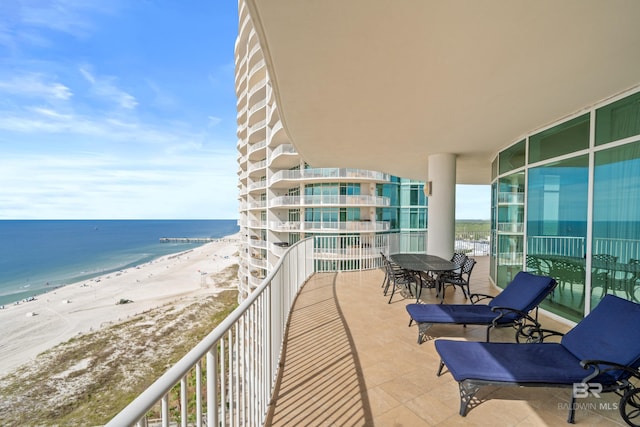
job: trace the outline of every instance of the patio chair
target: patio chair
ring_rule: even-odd
[[[640,381],[640,330],[637,326],[640,322],[640,305],[613,295],[606,295],[593,311],[562,337],[560,342],[544,342],[545,337],[562,334],[539,329],[531,334],[533,343],[494,343],[459,341],[437,339],[434,345],[441,358],[437,376],[441,375],[445,366],[459,384],[460,394],[460,416],[466,416],[470,406],[478,405],[478,400],[474,398],[480,387],[487,385],[502,386],[510,385],[521,386],[566,387],[572,390],[567,422],[573,423],[575,419],[575,397],[587,397],[590,389],[599,392],[615,392],[621,396],[619,407],[621,416],[631,425],[640,425],[640,388],[636,388],[629,380],[633,377]]]
[[[499,294],[495,297],[483,294],[471,294],[469,298],[472,304],[408,304],[406,308],[411,318],[409,326],[415,321],[418,325],[418,345],[427,337],[426,332],[434,324],[487,325],[486,341],[490,341],[490,332],[492,328],[513,326],[518,327],[527,322],[537,323],[537,306],[552,292],[556,285],[556,281],[550,277],[536,275],[522,271],[517,273],[509,285]],[[478,304],[481,300],[490,299],[489,304]],[[535,318],[531,318],[528,313],[535,309]]]
[[[457,272],[446,273],[441,276],[440,281],[442,285],[442,297],[444,300],[444,295],[447,285],[455,287],[455,286],[459,286],[462,290],[465,300],[470,296],[469,284],[472,271],[476,263],[476,259],[465,257],[461,269]]]
[[[384,293],[385,297],[390,287],[391,293],[388,303],[390,304],[392,300],[396,290],[404,293],[411,294],[411,285],[417,283],[416,277],[410,272],[391,262],[387,257],[383,257],[383,262],[385,267],[386,279],[386,283],[384,289]]]

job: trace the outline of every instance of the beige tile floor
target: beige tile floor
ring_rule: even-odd
[[[401,427],[472,425],[503,426],[565,426],[571,390],[567,389],[547,388],[485,387],[478,394],[479,404],[471,409],[465,418],[458,415],[459,405],[458,385],[447,372],[441,377],[436,376],[439,360],[432,340],[441,337],[469,340],[484,340],[485,328],[481,326],[434,325],[429,332],[433,339],[418,346],[416,325],[409,327],[405,304],[416,301],[396,296],[390,305],[382,294],[381,284],[384,276],[382,270],[360,272],[315,274],[305,286],[298,298],[291,316],[282,370],[267,426],[378,426]],[[625,425],[615,408],[619,398],[612,393],[598,398],[581,399],[582,407],[576,411],[576,425]],[[488,281],[488,257],[479,257],[472,276],[472,292],[497,293]],[[492,332],[492,341],[514,341],[513,329],[508,328]],[[548,328],[565,331],[570,327],[541,315],[543,325]],[[461,291],[447,290],[446,302],[464,302]],[[422,294],[427,302],[436,302],[435,295],[429,290]]]

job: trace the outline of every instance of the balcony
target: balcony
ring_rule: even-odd
[[[273,184],[279,181],[298,181],[302,180],[309,181],[349,181],[358,182],[362,181],[389,182],[390,175],[379,172],[345,168],[316,168],[314,169],[290,170],[285,170],[279,171],[272,176],[271,183]]]
[[[377,232],[388,231],[390,226],[388,221],[338,221],[334,222],[294,221],[287,221],[283,222],[270,222],[271,228],[278,231],[296,231],[319,232],[329,232],[333,233],[340,232]]]
[[[449,373],[436,377],[439,359],[431,340],[421,345],[416,344],[417,327],[407,327],[406,299],[388,305],[380,287],[384,275],[378,270],[361,273],[315,274],[303,288],[293,308],[280,384],[274,395],[274,404],[266,425],[275,426],[315,424],[320,425],[429,426],[446,425],[565,425],[571,390],[554,388],[493,388],[480,397],[478,404],[463,418],[458,415],[459,403],[458,386]],[[616,411],[610,410],[619,399],[604,393],[599,401],[607,402],[593,411],[576,411],[577,423],[612,425],[623,423]],[[484,340],[485,327],[476,326],[435,325],[431,331],[433,336],[467,340]],[[478,257],[473,283],[476,292],[497,293],[488,280],[489,257]],[[492,332],[492,341],[513,341],[513,329],[503,329]],[[553,329],[568,330],[567,326],[541,316],[544,325]],[[447,302],[464,302],[461,293],[448,290]]]
[[[366,206],[385,207],[390,205],[390,199],[386,197],[381,197],[365,195],[318,195],[316,196],[281,196],[273,198],[270,202],[270,207],[280,207],[315,206],[338,206],[342,207],[349,206]]]
[[[206,425],[400,425],[423,426],[460,424],[521,425],[565,425],[571,390],[555,388],[487,388],[464,419],[458,415],[459,401],[458,386],[447,372],[441,378],[435,375],[439,361],[432,340],[417,345],[417,326],[407,327],[406,303],[416,301],[396,296],[392,305],[382,294],[383,273],[381,269],[352,272],[313,273],[314,260],[321,259],[322,251],[314,249],[313,240],[309,239],[288,247],[272,273],[263,280],[254,269],[248,279],[249,286],[257,290],[199,345],[108,425],[130,425],[139,420],[155,402],[162,400],[162,413],[168,426],[170,410],[173,422],[187,417],[186,395],[178,406],[168,400],[168,391],[175,388],[187,390],[187,361],[195,371],[197,388],[204,387],[202,363],[214,372],[212,383],[207,377],[207,403],[196,396],[195,419],[206,420]],[[576,411],[579,424],[622,425],[616,409],[618,398],[615,394],[603,394],[596,404]],[[435,325],[430,331],[433,337],[483,341],[486,328],[480,326]],[[500,291],[489,282],[489,257],[475,253],[477,262],[472,279],[472,292],[495,294]],[[542,313],[539,318],[546,328],[565,331],[571,327]],[[513,342],[513,329],[493,330],[492,341]],[[466,303],[461,292],[448,290],[445,303]],[[422,294],[426,302],[437,302],[431,290]],[[280,339],[286,343],[284,353],[280,354]],[[389,240],[386,250],[399,244]],[[283,326],[288,323],[289,328],[285,336]]]

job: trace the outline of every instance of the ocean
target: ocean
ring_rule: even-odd
[[[160,243],[162,237],[196,237],[219,238],[239,232],[237,220],[1,220],[0,225],[0,306],[47,292],[57,287],[138,265],[168,254],[185,251],[201,245],[203,243]]]

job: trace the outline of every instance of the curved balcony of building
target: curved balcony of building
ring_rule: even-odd
[[[300,164],[300,159],[298,154],[292,144],[282,144],[277,147],[272,151],[269,164],[270,168],[281,169],[288,169],[295,166]]]
[[[246,60],[241,62],[236,69],[236,74],[234,78],[234,86],[236,97],[238,98],[238,102],[242,102],[241,98],[245,97],[247,88],[247,82],[248,76],[246,70]]]
[[[252,271],[249,277],[249,288],[250,286],[249,292],[253,291],[256,288],[260,285],[265,278],[266,276],[264,273],[256,272],[255,273]]]
[[[391,224],[387,221],[364,221],[359,221],[286,221],[282,222],[276,221],[270,222],[270,228],[275,231],[286,232],[298,232],[327,233],[362,232],[382,232],[389,231]]]
[[[243,141],[247,139],[248,122],[244,121],[246,122],[238,123],[236,132],[238,139]]]
[[[270,244],[270,253],[278,257],[282,257],[284,254],[288,249],[290,245],[289,243],[284,241],[279,241],[281,242],[275,242]]]
[[[239,68],[236,71],[236,76],[234,80],[236,95],[239,99],[241,95],[244,88],[245,90],[247,86],[248,75],[246,71],[246,63],[241,63]]]
[[[280,120],[280,119],[277,108],[274,105],[273,101],[268,96],[267,101],[268,106],[267,117],[267,124],[272,130],[276,122]],[[269,91],[270,94],[274,91]]]
[[[254,220],[248,220],[247,223],[248,228],[261,229],[266,229],[267,227],[267,221],[263,220],[258,220],[252,219]],[[252,240],[254,240],[253,237],[255,236],[252,236]],[[266,247],[266,246],[267,245],[263,246]]]
[[[266,172],[265,173],[266,165],[266,160],[262,160],[260,161],[254,162],[250,162],[248,163],[247,172],[250,176],[258,176],[256,177],[264,176]]]
[[[245,16],[243,17],[239,16],[239,25],[238,36],[236,40],[235,49],[235,53],[237,54],[243,46],[246,46],[250,34],[250,30],[253,29],[253,25],[251,23],[251,19],[248,13],[244,12]]]
[[[248,9],[246,5],[246,2],[242,1],[243,2],[238,2],[239,6],[238,12],[239,32],[242,32],[242,30],[249,15]]]
[[[248,99],[248,103],[251,105],[257,102],[261,99],[266,99],[266,89],[268,80],[269,79],[265,78],[248,87],[248,94],[247,92]]]
[[[260,249],[266,249],[267,247],[267,243],[265,240],[253,239],[249,239],[249,245],[251,248]]]
[[[248,72],[248,81],[249,87],[253,86],[256,83],[265,78],[266,78],[267,74],[266,63],[264,59],[261,59],[251,67]]]
[[[265,127],[267,123],[266,116],[266,106],[267,104],[266,99],[264,99],[251,106],[248,111],[248,123],[250,128],[263,120]]]
[[[237,111],[237,120],[238,122],[242,122],[246,121],[248,109],[246,105],[245,105]]]
[[[314,259],[319,260],[372,260],[380,257],[380,252],[386,250],[387,246],[376,247],[364,243],[360,244],[349,245],[346,247],[336,247],[331,244],[324,246],[320,245],[314,249]]]
[[[524,223],[520,222],[510,222],[506,223],[498,223],[497,226],[497,231],[501,233],[524,233]]]
[[[250,256],[249,259],[249,263],[252,268],[256,268],[265,269],[267,268],[267,260],[257,255],[255,256]]]
[[[258,101],[258,99],[267,98],[267,92],[266,87],[269,80],[266,76],[264,79],[256,81],[256,82],[250,85],[247,85],[248,89],[247,96],[248,96],[249,104],[252,104]]]
[[[238,151],[240,155],[245,155],[247,151],[247,141],[240,138],[238,138],[236,146]]]
[[[271,138],[269,143],[271,147],[275,147],[279,145],[289,143],[291,142],[286,132],[285,132],[281,121],[278,119],[271,127]]]
[[[265,209],[266,207],[266,201],[262,200],[252,200],[247,202],[247,209],[251,210],[260,209]]]
[[[384,197],[365,195],[305,195],[303,196],[284,196],[274,197],[270,202],[270,207],[284,207],[315,206],[319,207],[324,206],[334,206],[345,207],[354,206],[386,207],[390,206],[390,198]]]
[[[250,143],[254,144],[258,141],[265,140],[266,136],[266,119],[264,118],[258,121],[254,124],[248,127],[247,132],[247,136]],[[266,147],[266,140],[265,145]]]
[[[498,193],[498,204],[503,205],[524,205],[524,201],[525,193]]]
[[[239,46],[235,49],[240,53],[237,53],[235,57],[234,64],[235,69],[234,76],[235,81],[237,81],[241,74],[245,72],[247,68],[247,61],[249,60],[249,56],[247,54],[247,46],[246,42],[243,46]]]
[[[259,52],[261,54],[262,52],[260,44],[254,27],[253,27],[249,30],[247,42],[248,46],[250,46],[248,55],[246,55],[250,58],[254,55]]]
[[[247,105],[248,99],[248,86],[245,84],[239,84],[237,85],[236,86],[236,96],[237,100],[236,105],[237,103],[236,108],[241,108],[246,105]]]
[[[247,153],[248,161],[260,161],[266,158],[266,141],[263,137],[261,140],[257,139],[249,145],[248,151]]]
[[[307,182],[340,181],[355,182],[375,182],[382,183],[390,181],[390,175],[379,172],[356,169],[342,168],[309,168],[311,169],[289,170],[282,170],[273,174],[271,178],[271,184],[276,185],[279,181],[294,182],[304,181]]]

